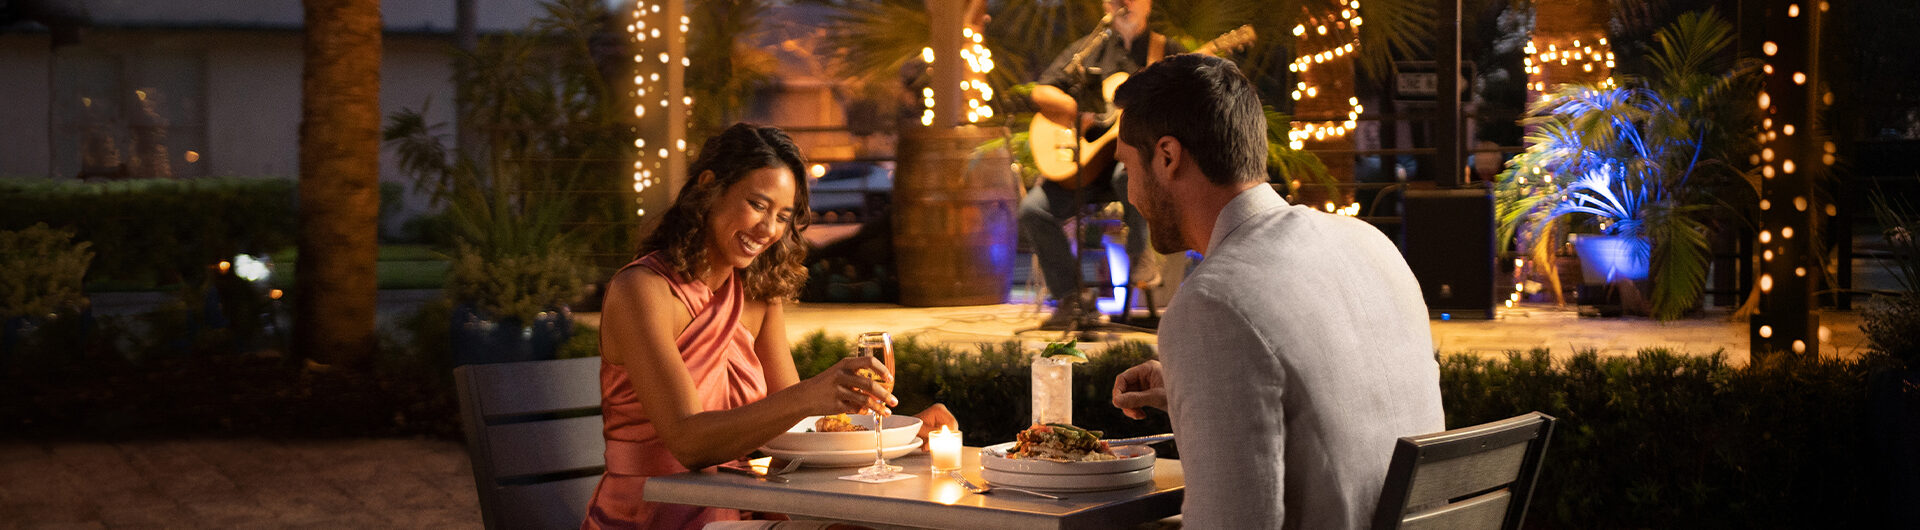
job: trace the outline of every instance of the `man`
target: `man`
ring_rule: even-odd
[[[1370,524],[1397,437],[1445,430],[1426,309],[1413,275],[1393,244],[1365,222],[1287,204],[1266,182],[1266,123],[1251,84],[1230,61],[1196,55],[1178,55],[1150,66],[1121,87],[1115,100],[1124,112],[1117,157],[1130,168],[1130,197],[1152,228],[1152,246],[1162,253],[1193,250],[1204,256],[1172,301],[1159,328],[1160,359],[1130,369],[1116,379],[1113,403],[1137,419],[1147,405],[1168,410],[1177,436],[1186,480],[1184,522],[1192,528],[1359,528]]]
[[[1082,298],[1081,270],[1062,225],[1082,212],[1087,204],[1121,201],[1128,230],[1127,252],[1137,265],[1129,283],[1140,287],[1158,284],[1158,269],[1140,258],[1147,239],[1147,226],[1133,207],[1126,203],[1126,170],[1113,164],[1110,157],[1101,157],[1087,173],[1095,176],[1077,190],[1043,178],[1022,199],[1017,216],[1020,230],[1034,248],[1050,297],[1056,300],[1056,310],[1040,328],[1051,330],[1067,329],[1091,312],[1090,301]],[[1067,46],[1042,74],[1031,95],[1041,115],[1058,124],[1076,124],[1091,137],[1111,126],[1101,81],[1112,74],[1133,72],[1160,56],[1185,52],[1184,47],[1146,31],[1153,0],[1104,0],[1103,7],[1111,24]]]

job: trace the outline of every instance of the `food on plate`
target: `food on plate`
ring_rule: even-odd
[[[1007,455],[1011,458],[1034,459],[1061,462],[1085,462],[1115,460],[1116,458],[1106,442],[1101,440],[1102,431],[1091,431],[1067,424],[1051,423],[1043,425],[1036,424],[1018,434],[1014,449]]]
[[[851,432],[868,431],[868,428],[851,423],[847,414],[834,414],[836,415],[824,416],[817,420],[813,428],[813,432]]]

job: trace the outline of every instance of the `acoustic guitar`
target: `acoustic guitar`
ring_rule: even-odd
[[[1112,113],[1115,125],[1096,138],[1083,143],[1075,128],[1049,120],[1041,113],[1034,114],[1029,130],[1028,143],[1036,165],[1042,177],[1069,189],[1077,189],[1089,183],[1112,164],[1114,153],[1113,141],[1117,138],[1119,112]],[[1255,33],[1251,26],[1243,25],[1204,44],[1192,52],[1211,55],[1244,47],[1254,41]],[[1102,82],[1102,97],[1110,108],[1116,89],[1130,77],[1125,71],[1107,76]]]

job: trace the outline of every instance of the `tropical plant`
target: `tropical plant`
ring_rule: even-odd
[[[694,102],[689,128],[695,137],[704,136],[703,132],[716,133],[739,119],[752,102],[755,92],[773,83],[776,59],[770,52],[753,46],[749,39],[762,30],[763,19],[772,0],[730,0],[707,2],[695,2],[690,5],[690,25],[685,89]]]
[[[617,224],[629,216],[619,193],[602,193],[610,200],[580,201],[587,193],[618,190],[624,175],[617,170],[632,139],[617,109],[620,101],[601,71],[602,53],[596,49],[611,16],[602,3],[591,0],[555,0],[542,5],[546,13],[525,31],[484,38],[474,52],[458,57],[464,66],[458,85],[468,106],[460,111],[464,120],[485,134],[484,146],[473,152],[455,152],[446,145],[445,125],[429,123],[424,110],[403,109],[390,115],[383,136],[399,155],[401,168],[414,176],[416,187],[445,204],[452,223],[452,241],[445,242],[452,257],[446,291],[458,302],[473,305],[491,317],[531,323],[536,314],[568,304],[583,295],[592,275],[582,256],[590,242],[624,251],[632,247],[625,230],[590,231],[576,227]]]
[[[1920,369],[1920,338],[1913,331],[1920,328],[1920,238],[1916,238],[1916,232],[1920,232],[1920,219],[1910,205],[1898,197],[1876,194],[1872,199],[1875,216],[1883,229],[1892,264],[1889,268],[1899,287],[1899,291],[1875,297],[1864,310],[1863,330],[1874,347],[1905,364],[1910,369]]]
[[[1729,112],[1727,102],[1752,80],[1753,64],[1742,60],[1726,68],[1716,68],[1722,53],[1733,42],[1731,26],[1712,11],[1686,14],[1655,36],[1659,45],[1649,58],[1660,74],[1650,81],[1629,77],[1620,82],[1562,85],[1529,108],[1527,151],[1511,160],[1496,181],[1498,237],[1503,244],[1520,241],[1520,254],[1532,257],[1536,266],[1551,267],[1553,253],[1569,232],[1580,231],[1622,236],[1631,242],[1633,261],[1648,266],[1652,314],[1657,320],[1674,320],[1694,305],[1703,291],[1708,257],[1709,213],[1717,203],[1730,205],[1699,181],[1730,175],[1736,180],[1745,173],[1728,162],[1746,147],[1738,138],[1752,121],[1751,115]]]

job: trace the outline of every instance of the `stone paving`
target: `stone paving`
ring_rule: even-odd
[[[459,442],[409,439],[358,439],[281,441],[254,439],[205,439],[169,441],[32,443],[0,441],[0,528],[478,528],[482,524],[467,457]]]

